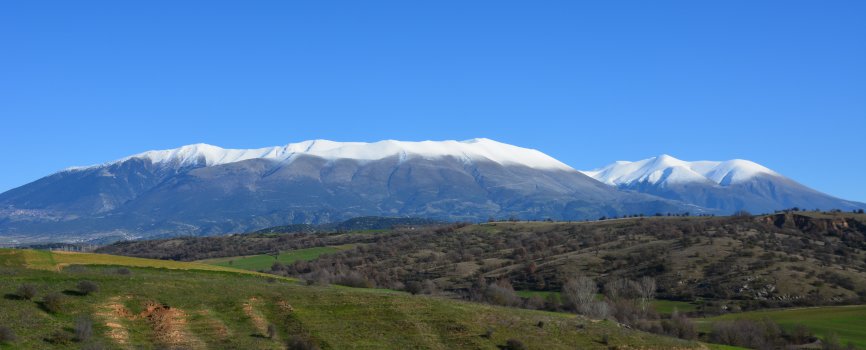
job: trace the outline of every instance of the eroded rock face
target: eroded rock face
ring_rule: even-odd
[[[787,212],[770,215],[759,218],[759,220],[767,224],[771,224],[779,228],[784,228],[795,229],[803,232],[817,234],[830,234],[836,236],[847,233],[866,233],[866,225],[852,218],[847,217],[818,218],[811,216],[801,215],[794,212]]]

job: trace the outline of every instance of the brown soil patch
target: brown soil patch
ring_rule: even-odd
[[[212,316],[209,310],[201,310],[197,313],[201,316],[205,318],[203,324],[206,328],[210,334],[212,334],[215,339],[220,340],[224,340],[228,339],[231,333],[227,326],[223,322],[216,318]]]
[[[122,305],[122,300],[130,298],[128,297],[115,296],[108,299],[106,303],[98,306],[97,311],[95,315],[105,321],[104,325],[110,329],[106,335],[122,348],[131,348],[129,344],[129,333],[127,329],[123,324],[123,320],[131,319],[133,316],[131,312]]]
[[[246,301],[243,306],[244,313],[250,318],[256,330],[259,334],[263,336],[267,334],[267,329],[268,323],[266,319],[256,307],[258,305],[261,303],[259,299],[254,296]]]
[[[204,343],[189,332],[187,324],[187,315],[183,310],[154,302],[150,302],[146,304],[145,309],[138,317],[147,320],[150,324],[154,332],[157,341],[172,348],[180,348],[205,349]]]
[[[278,306],[282,311],[290,313],[295,311],[294,310],[293,308],[287,301],[283,300],[280,300],[277,304]]]

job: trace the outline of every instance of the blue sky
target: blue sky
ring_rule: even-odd
[[[664,153],[686,160],[743,158],[753,160],[815,188],[847,199],[866,200],[866,1],[403,1],[385,2],[363,1],[183,1],[9,1],[0,6],[0,192],[69,166],[99,163],[143,151],[200,142],[235,148],[261,147],[319,138],[347,141],[464,139],[486,137],[543,151],[578,169],[594,168],[618,160],[637,160]]]

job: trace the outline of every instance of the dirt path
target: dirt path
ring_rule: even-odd
[[[244,313],[250,318],[257,332],[262,336],[267,336],[268,326],[268,322],[259,310],[258,308],[261,304],[261,302],[258,298],[252,297],[245,302],[243,306]]]
[[[124,320],[130,320],[133,316],[130,311],[124,307],[122,301],[129,298],[127,297],[115,296],[108,299],[106,303],[98,306],[97,311],[95,315],[104,321],[105,326],[109,328],[107,336],[115,342],[119,346],[124,349],[133,349],[129,343],[129,333],[127,329],[123,324]]]
[[[193,335],[189,330],[188,326],[187,315],[184,310],[153,302],[146,304],[145,310],[138,316],[149,322],[154,332],[157,341],[172,348],[197,349],[206,349],[205,343]]]

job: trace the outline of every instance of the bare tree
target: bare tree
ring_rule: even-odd
[[[637,289],[636,282],[623,278],[619,278],[608,282],[604,286],[605,295],[611,300],[616,301],[622,299],[630,299],[634,298]]]
[[[637,283],[638,291],[640,296],[640,300],[642,311],[646,311],[648,304],[650,300],[654,299],[655,293],[657,288],[656,281],[653,277],[645,276]]]
[[[568,304],[582,314],[588,314],[592,303],[598,290],[596,283],[593,279],[585,276],[580,276],[566,281],[562,288],[562,296]]]

